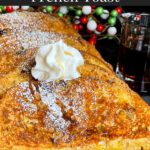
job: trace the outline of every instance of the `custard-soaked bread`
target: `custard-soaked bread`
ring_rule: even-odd
[[[13,13],[0,15],[0,26],[2,35],[0,37],[0,87],[0,149],[8,150],[12,149],[17,150],[50,150],[58,149],[69,150],[73,149],[90,150],[149,150],[150,148],[150,108],[145,102],[114,74],[109,64],[105,62],[94,48],[94,47],[86,42],[73,30],[71,25],[65,20],[52,15],[48,15],[38,12],[15,12]],[[81,77],[70,81],[40,82],[33,79],[30,73],[31,67],[34,67],[34,57],[37,50],[40,46],[60,40],[63,39],[65,43],[74,47],[80,51],[85,61],[85,65],[78,67]]]

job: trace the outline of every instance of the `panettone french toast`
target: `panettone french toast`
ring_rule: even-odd
[[[50,43],[55,42],[63,38],[67,44],[72,45],[81,51],[86,59],[87,63],[92,63],[106,69],[111,71],[111,67],[103,60],[99,54],[92,45],[88,44],[75,32],[70,24],[64,19],[53,16],[45,15],[44,13],[36,12],[15,12],[17,13],[6,14],[0,15],[0,84],[1,82],[0,89],[0,95],[6,88],[11,86],[13,82],[17,83],[23,80],[21,75],[17,76],[16,74],[20,73],[20,71],[27,71],[33,62],[34,55],[38,47]]]
[[[15,12],[13,13],[0,15],[0,102],[0,149],[9,150],[11,149],[16,150],[53,150],[58,149],[69,150],[73,149],[90,150],[150,150],[150,107],[134,92],[122,81],[116,77],[112,70],[111,66],[104,61],[94,47],[86,42],[78,35],[67,21],[61,18],[52,15],[48,15],[40,12]],[[31,69],[35,64],[35,55],[39,47],[50,43],[54,43],[59,40],[63,40],[67,44],[79,50],[84,59],[84,65],[79,66],[78,70],[81,75],[79,78],[67,81],[61,80],[48,82],[35,80],[31,74]]]

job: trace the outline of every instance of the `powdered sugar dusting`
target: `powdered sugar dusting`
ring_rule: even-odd
[[[66,131],[67,133],[67,129],[71,124],[71,120],[69,119],[69,120],[65,118],[64,114],[66,114],[70,111],[72,111],[72,113],[70,116],[70,118],[74,117],[76,121],[79,122],[85,121],[87,118],[88,120],[87,115],[85,109],[85,100],[81,93],[84,91],[79,86],[76,90],[75,88],[74,90],[79,92],[75,92],[71,90],[67,95],[63,93],[67,88],[67,82],[69,81],[61,81],[57,82],[48,82],[50,83],[44,82],[38,82],[38,85],[35,87],[34,83],[25,82],[21,83],[18,85],[19,89],[16,93],[15,99],[16,99],[18,103],[22,106],[24,112],[25,111],[31,113],[29,114],[35,113],[38,111],[38,107],[36,103],[34,101],[37,94],[37,93],[41,96],[41,100],[47,107],[47,111],[46,109],[45,117],[43,117],[43,120],[45,124],[45,128],[50,129],[54,129],[59,132],[63,132]],[[80,125],[82,126],[82,122]]]
[[[64,36],[60,35],[59,34],[47,31],[44,30],[44,26],[43,24],[42,17],[39,16],[42,14],[38,13],[40,14],[33,13],[31,14],[28,12],[14,12],[10,14],[9,13],[0,15],[0,25],[1,23],[3,27],[0,27],[3,31],[3,28],[7,31],[7,33],[4,37],[3,35],[3,41],[1,41],[0,46],[3,50],[4,51],[8,51],[24,49],[35,48],[45,45],[49,43],[55,42],[61,39],[63,39]]]
[[[29,82],[24,82],[19,84],[19,89],[16,93],[16,97],[15,97],[18,102],[23,108],[24,111],[27,111],[31,114],[35,112],[37,112],[37,106],[34,104],[33,103],[34,98],[29,87]]]
[[[20,96],[25,96],[26,98],[29,102],[33,102],[34,99],[32,94],[31,93],[30,89],[29,88],[29,82],[22,82],[24,83],[20,83],[20,87],[21,87],[23,92],[21,94],[18,90],[17,95]]]
[[[31,48],[39,47],[43,45],[46,45],[47,43],[51,43],[58,40],[59,38],[55,35],[57,34],[47,32],[43,32],[36,30],[38,31],[29,32],[31,33],[27,32],[23,32],[25,33],[21,35],[23,37],[19,37],[22,39],[22,47],[26,49]]]
[[[50,111],[48,112],[47,113],[45,119],[48,118],[52,121],[54,126],[55,126],[56,130],[60,131],[65,129],[69,126],[70,122],[71,121],[67,121],[63,118],[63,114],[61,108],[57,105],[56,100],[56,96],[53,90],[54,90],[54,87],[53,86],[49,86],[48,83],[41,83],[41,86],[39,86],[40,96],[41,94],[41,99],[48,107]],[[47,88],[48,87],[50,88]]]

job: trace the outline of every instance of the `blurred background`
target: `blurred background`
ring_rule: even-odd
[[[96,47],[99,51],[105,60],[111,64],[112,64],[112,65],[114,69],[115,71],[116,69],[118,54],[118,49],[119,51],[118,47],[119,45],[118,41],[111,39],[112,40],[106,39],[102,40],[98,40],[96,44]],[[125,13],[131,12],[138,13],[150,13],[150,6],[148,7],[143,6],[145,7],[140,6],[142,7],[137,7],[133,6],[127,7],[123,6],[125,7],[122,7]],[[118,19],[116,25],[118,31],[118,35],[120,34],[121,30],[121,25]],[[105,7],[106,9],[111,10],[115,7]]]

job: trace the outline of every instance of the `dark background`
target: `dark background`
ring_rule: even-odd
[[[105,60],[111,64],[112,64],[112,65],[115,71],[116,67],[118,52],[118,43],[119,45],[118,41],[114,40],[104,39],[106,40],[98,40],[96,46],[96,47],[99,51]],[[129,12],[144,13],[142,12],[150,13],[150,6],[147,7],[143,6],[138,7],[140,6],[138,6],[134,7],[136,6],[124,7],[126,6],[122,7],[124,12]],[[118,32],[118,36],[120,35],[121,25],[119,21],[118,20],[116,25]],[[116,7],[110,7],[106,6],[106,7],[103,8],[106,9],[107,9],[111,11],[111,10],[115,8]]]

